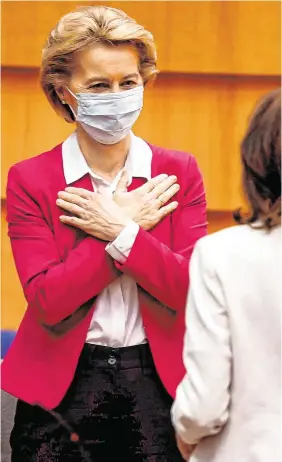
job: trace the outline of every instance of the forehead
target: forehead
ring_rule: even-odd
[[[100,44],[95,44],[90,47],[78,53],[76,60],[76,67],[72,77],[81,78],[103,77],[112,78],[118,78],[130,74],[138,72],[139,62],[139,58],[137,50],[134,47],[127,44],[116,45]]]

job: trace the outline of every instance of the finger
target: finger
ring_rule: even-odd
[[[86,224],[85,221],[79,218],[71,216],[65,216],[63,215],[59,217],[59,218],[62,223],[69,225],[74,226],[83,230],[86,228]]]
[[[192,451],[188,450],[190,449],[185,449],[184,451],[183,449],[184,456],[184,460],[188,462],[189,462],[190,458],[192,454]]]
[[[66,189],[65,187],[65,192],[72,194],[75,194],[85,199],[90,199],[94,197],[92,196],[96,194],[92,191],[87,190],[82,188],[68,187]]]
[[[139,191],[143,193],[147,193],[151,191],[155,188],[156,185],[165,180],[168,176],[167,174],[161,174],[147,181],[145,184],[138,188]]]
[[[158,218],[159,216],[161,220],[163,218],[174,211],[178,206],[178,202],[175,201],[159,209],[158,214]]]
[[[117,192],[125,192],[127,191],[128,181],[129,180],[128,173],[126,169],[123,169],[121,176],[117,184],[116,191]]]
[[[163,205],[167,203],[180,189],[180,186],[177,184],[173,184],[168,190],[163,193],[158,197],[158,201],[160,201],[161,205]]]
[[[183,441],[178,441],[178,448],[182,456],[185,461],[189,461],[191,454],[190,446],[185,444]]]
[[[187,452],[188,451],[183,450],[182,455],[183,459],[185,462],[189,462],[190,457],[191,453]]]
[[[58,194],[58,198],[63,200],[66,202],[70,202],[70,203],[78,205],[83,208],[86,208],[88,204],[88,200],[87,200],[76,194],[72,193],[64,192],[65,191],[60,191]]]
[[[63,200],[61,199],[57,199],[56,203],[58,206],[66,211],[83,219],[87,219],[88,215],[88,214],[85,209],[84,209],[77,205]]]
[[[155,187],[152,191],[151,194],[153,198],[158,198],[160,194],[161,194],[171,187],[177,181],[177,177],[173,175],[171,176],[170,176],[157,185]]]

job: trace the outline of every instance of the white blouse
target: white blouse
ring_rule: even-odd
[[[137,288],[135,281],[127,275],[122,275],[112,283],[97,297],[95,309],[89,328],[86,341],[88,343],[113,347],[122,347],[140,344],[145,342],[146,338],[139,308]],[[82,177],[86,174],[90,174],[95,192],[96,191],[111,195],[115,190],[120,177],[120,172],[113,181],[109,183],[91,171],[80,149],[77,139],[76,133],[72,133],[63,144],[62,148],[64,175],[68,185]],[[148,180],[151,178],[151,170],[152,152],[149,146],[140,138],[131,133],[131,145],[125,166],[129,174],[131,183],[133,177],[142,177]],[[108,254],[117,261],[122,262],[127,258],[133,245],[140,227],[132,221],[120,234],[115,240],[106,247]]]

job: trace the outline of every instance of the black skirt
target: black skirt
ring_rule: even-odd
[[[170,417],[172,399],[165,390],[157,374],[148,344],[115,349],[86,344],[81,354],[74,379],[64,399],[56,409],[55,416],[40,408],[18,401],[14,427],[11,434],[12,462],[109,462],[113,461],[132,462],[146,461],[155,462],[180,462],[182,459],[177,449]],[[54,386],[56,386],[56,377],[54,377]]]

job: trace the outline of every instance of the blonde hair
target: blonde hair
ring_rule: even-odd
[[[144,84],[155,78],[158,73],[156,66],[157,54],[152,34],[122,11],[114,8],[99,5],[80,8],[63,16],[49,35],[45,46],[43,50],[40,80],[41,86],[49,102],[55,111],[69,122],[73,122],[74,118],[68,106],[63,105],[55,90],[65,85],[70,77],[75,63],[75,54],[80,51],[95,43],[106,43],[116,45],[128,43],[135,47],[140,57],[139,68]]]

